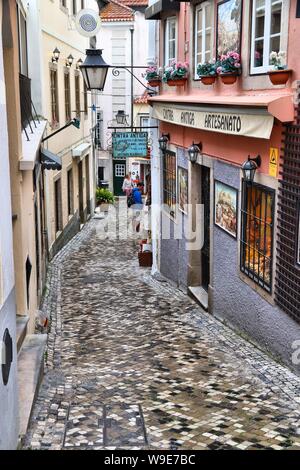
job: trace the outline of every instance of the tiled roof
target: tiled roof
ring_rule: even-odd
[[[108,3],[101,12],[100,15],[101,20],[105,22],[124,21],[124,22],[129,21],[134,21],[134,11],[123,3],[119,1],[113,0]]]
[[[120,3],[122,3],[128,6],[143,6],[147,7],[149,3],[149,0],[120,0]]]
[[[139,97],[134,100],[134,104],[148,104],[148,100],[149,96],[147,91],[145,91],[142,96]]]

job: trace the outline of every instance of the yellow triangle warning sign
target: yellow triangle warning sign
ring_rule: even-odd
[[[269,169],[269,175],[276,178],[277,177],[278,169],[279,151],[279,149],[277,148],[270,148],[270,152]]]

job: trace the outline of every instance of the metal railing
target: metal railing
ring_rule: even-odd
[[[19,75],[20,97],[21,121],[22,129],[25,133],[28,142],[30,141],[29,134],[29,129],[31,134],[35,133],[34,132],[34,128],[37,128],[36,121],[40,123],[36,110],[32,101],[31,94],[31,79],[21,74]]]

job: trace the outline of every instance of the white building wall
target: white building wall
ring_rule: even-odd
[[[14,285],[13,251],[12,232],[11,195],[9,168],[9,159],[5,88],[3,62],[2,35],[1,25],[2,23],[2,2],[0,2],[0,131],[1,153],[0,176],[0,198],[1,204],[0,227],[0,359],[0,363],[2,364],[1,348],[3,335],[6,329],[8,329],[14,343],[13,360],[8,384],[4,387],[1,369],[0,367],[0,450],[16,449],[18,437],[18,401],[16,347],[16,315]]]

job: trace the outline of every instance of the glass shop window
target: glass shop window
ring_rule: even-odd
[[[256,184],[249,185],[243,181],[243,201],[242,212],[241,243],[241,271],[267,291],[271,293],[272,287],[273,244],[274,242],[273,236],[274,226],[274,210],[275,192],[263,186]]]
[[[166,151],[163,157],[163,201],[169,208],[171,217],[175,217],[176,205],[176,190],[177,186],[176,173],[176,155],[174,152]]]

